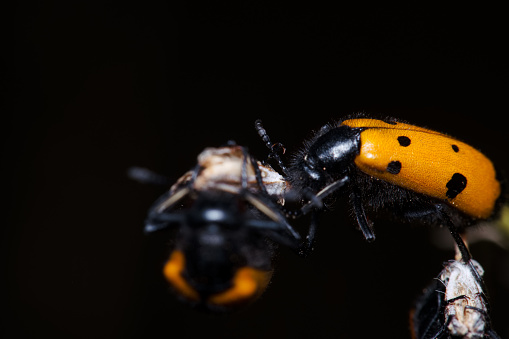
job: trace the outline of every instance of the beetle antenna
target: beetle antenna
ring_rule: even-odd
[[[262,139],[266,146],[270,151],[268,158],[272,158],[275,159],[278,165],[286,176],[287,174],[287,168],[283,163],[279,154],[280,152],[284,154],[286,150],[282,143],[272,143],[269,136],[268,136],[267,132],[263,127],[261,119],[257,119],[255,122],[255,128],[258,134]]]

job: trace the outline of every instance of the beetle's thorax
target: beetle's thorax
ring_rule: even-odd
[[[346,175],[354,163],[355,156],[359,153],[360,143],[360,130],[344,126],[340,126],[331,129],[316,139],[309,149],[307,154],[304,155],[302,167],[311,182],[315,182],[319,185],[327,184],[333,181],[337,180]]]

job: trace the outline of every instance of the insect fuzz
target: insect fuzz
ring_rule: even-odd
[[[301,236],[288,224],[276,201],[282,202],[286,188],[286,181],[273,169],[258,162],[241,146],[231,145],[225,147],[205,149],[198,157],[198,163],[192,170],[184,174],[151,208],[146,222],[145,231],[149,233],[165,229],[176,229],[175,246],[163,270],[165,277],[182,298],[201,308],[212,310],[230,310],[254,300],[264,291],[270,281],[273,269],[273,258],[277,244],[283,244],[297,249]]]
[[[416,306],[411,315],[411,326],[413,337],[418,339],[431,338],[448,338],[453,337],[473,339],[478,338],[499,338],[492,328],[489,317],[489,309],[481,278],[484,272],[480,264],[472,259],[469,265],[459,261],[449,261],[436,279],[424,292],[416,302]],[[477,271],[472,273],[472,267]]]

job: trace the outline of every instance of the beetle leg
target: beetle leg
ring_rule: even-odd
[[[359,190],[354,187],[350,196],[350,198],[354,211],[358,225],[363,234],[365,238],[368,242],[372,242],[375,240],[375,236],[374,232],[367,219],[363,204],[362,203],[361,194]]]
[[[135,180],[141,183],[147,184],[162,185],[169,185],[171,180],[167,177],[154,172],[146,168],[134,166],[128,169],[127,175],[130,179]]]
[[[308,231],[308,233],[305,239],[300,246],[298,251],[301,256],[306,257],[312,252],[318,221],[318,211],[314,210],[311,214],[311,218],[310,225]]]
[[[469,263],[471,258],[472,258],[470,253],[461,236],[456,226],[447,213],[444,208],[441,204],[437,204],[436,207],[443,221],[448,228],[456,244],[461,255],[461,259],[465,264]],[[477,272],[473,267],[472,269],[476,276],[478,276]]]

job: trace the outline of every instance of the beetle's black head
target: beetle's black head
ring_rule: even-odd
[[[296,155],[290,168],[290,179],[294,187],[301,188],[307,187],[316,192],[335,181],[339,180],[346,176],[354,164],[354,158],[359,153],[360,147],[360,130],[345,126],[331,126],[327,125],[320,130],[314,138],[305,143],[304,149]]]

